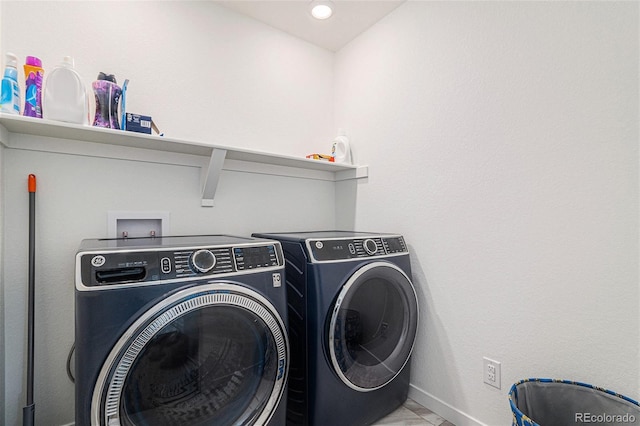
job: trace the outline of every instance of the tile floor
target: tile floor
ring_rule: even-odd
[[[456,426],[412,400],[408,399],[403,405],[390,414],[372,425],[373,426],[444,426]]]

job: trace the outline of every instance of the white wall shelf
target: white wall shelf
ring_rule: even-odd
[[[221,170],[234,170],[320,180],[339,181],[364,178],[368,177],[368,166],[362,166],[338,164],[298,157],[195,141],[182,140],[173,138],[79,125],[0,113],[0,143],[9,148],[83,155],[187,165],[195,165],[202,168],[202,206],[212,206]]]

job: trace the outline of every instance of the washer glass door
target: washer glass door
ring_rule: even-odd
[[[270,303],[257,293],[237,285],[217,283],[194,287],[177,293],[154,306],[131,327],[112,351],[100,374],[92,402],[92,423],[104,425],[166,426],[185,425],[245,425],[266,423],[273,413],[282,395],[286,378],[286,359],[288,350],[285,329],[280,317]]]
[[[334,369],[343,382],[353,389],[364,392],[374,390],[382,387],[398,375],[408,361],[413,348],[417,329],[418,313],[417,299],[414,288],[408,276],[398,266],[385,262],[375,262],[364,266],[355,272],[343,287],[335,301],[328,329],[330,358]]]

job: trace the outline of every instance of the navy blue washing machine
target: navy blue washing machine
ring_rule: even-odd
[[[291,365],[288,384],[287,423],[291,425],[327,426],[332,425],[354,426],[371,424],[399,407],[406,399],[409,391],[410,359],[415,340],[418,321],[418,305],[415,290],[411,280],[411,269],[408,249],[403,237],[399,235],[337,231],[253,234],[258,237],[274,239],[281,242],[285,256]]]
[[[279,242],[222,235],[173,237],[84,240],[76,256],[75,305],[76,363],[76,426],[284,425],[286,414],[286,385],[289,359],[283,253]]]

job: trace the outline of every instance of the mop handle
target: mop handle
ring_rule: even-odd
[[[35,193],[36,191],[36,177],[34,174],[30,174],[28,178],[28,192],[31,193]]]
[[[34,335],[35,289],[35,206],[36,176],[31,173],[28,178],[29,204],[29,276],[28,299],[28,332],[27,387],[27,404],[23,409],[23,426],[33,426],[35,423],[35,407],[33,394],[34,384]]]

